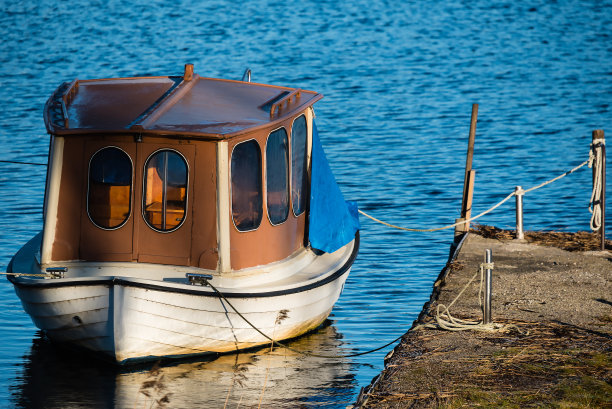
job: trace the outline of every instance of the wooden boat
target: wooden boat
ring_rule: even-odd
[[[198,354],[230,352],[298,336],[318,327],[328,316],[342,289],[358,250],[358,221],[355,207],[344,201],[329,169],[317,135],[312,105],[323,96],[312,91],[237,81],[204,78],[193,73],[193,66],[187,63],[183,76],[80,80],[60,85],[45,105],[45,123],[51,138],[42,230],[13,257],[7,271],[26,312],[50,339],[96,351],[119,363]]]

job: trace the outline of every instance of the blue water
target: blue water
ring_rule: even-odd
[[[493,2],[484,0],[435,2],[335,1],[300,2],[254,1],[239,5],[229,1],[188,2],[184,1],[8,1],[0,1],[0,135],[1,159],[46,162],[48,142],[42,118],[42,107],[53,90],[63,81],[89,78],[181,74],[185,63],[194,63],[197,74],[239,80],[246,66],[253,70],[253,81],[317,90],[326,96],[315,106],[321,139],[346,199],[356,200],[362,209],[378,217],[405,226],[430,227],[452,223],[459,214],[471,104],[480,103],[475,156],[476,182],[474,214],[486,209],[521,184],[525,189],[562,173],[586,159],[593,128],[612,134],[612,1]],[[408,329],[429,296],[432,283],[445,262],[453,232],[401,233],[362,219],[362,249],[331,319],[331,325],[296,342],[296,346],[340,354],[365,350],[393,339]],[[162,368],[171,407],[258,407],[346,407],[382,368],[387,348],[372,355],[333,361],[301,357],[277,350],[225,357],[213,362],[182,362]],[[148,367],[121,372],[85,357],[66,354],[40,335],[22,309],[10,284],[0,284],[0,407],[140,407],[153,402],[138,390],[151,374]],[[4,270],[14,252],[40,229],[45,167],[0,164],[0,270]],[[525,229],[588,230],[591,175],[587,168],[525,197]],[[482,219],[482,223],[512,228],[515,214],[511,202]]]

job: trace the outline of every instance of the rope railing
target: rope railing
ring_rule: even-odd
[[[565,172],[554,178],[525,190],[514,191],[499,202],[481,213],[466,220],[462,220],[458,222],[440,227],[430,228],[412,228],[395,225],[381,220],[359,209],[359,213],[368,218],[376,222],[386,226],[400,230],[412,232],[433,232],[448,229],[474,221],[491,212],[518,194],[525,194],[534,191],[559,180],[564,177],[573,173],[585,166],[593,167],[593,163],[601,163],[601,155],[598,156],[596,149],[592,149],[589,154],[589,158],[577,166]],[[593,193],[591,199],[591,205],[594,197],[598,197],[595,193],[596,186],[594,186]]]

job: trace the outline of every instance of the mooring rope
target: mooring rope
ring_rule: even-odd
[[[40,163],[28,162],[16,161],[4,160],[0,160],[0,163],[18,164],[29,165],[43,166],[47,166],[47,163]]]
[[[376,222],[395,229],[413,232],[431,232],[443,230],[451,228],[476,220],[485,215],[491,212],[506,202],[518,193],[523,194],[539,189],[577,171],[588,164],[590,168],[592,162],[602,160],[595,157],[601,158],[601,154],[596,155],[591,151],[589,154],[589,159],[585,161],[573,168],[552,179],[546,181],[540,184],[520,192],[514,191],[507,196],[495,205],[473,217],[462,221],[436,228],[409,228],[391,224],[374,217],[359,209],[358,212]]]
[[[229,305],[235,313],[257,332],[269,341],[275,345],[300,354],[308,356],[333,359],[340,358],[345,358],[361,356],[375,352],[385,348],[400,340],[404,334],[401,335],[390,342],[377,348],[363,352],[343,355],[338,354],[330,355],[318,354],[310,352],[298,350],[273,339],[264,333],[246,318],[243,314],[239,312],[221,292],[208,281],[204,284],[211,287],[219,297]]]

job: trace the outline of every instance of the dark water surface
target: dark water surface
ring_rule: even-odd
[[[254,81],[317,90],[326,96],[316,106],[318,129],[332,167],[347,199],[356,200],[362,209],[382,219],[408,226],[437,226],[452,223],[459,213],[471,103],[480,103],[474,167],[477,171],[474,211],[478,213],[503,198],[519,185],[527,188],[562,173],[587,159],[592,130],[602,128],[612,136],[612,3],[608,1],[550,1],[526,5],[486,1],[409,2],[355,1],[282,2],[178,1],[3,1],[0,13],[0,140],[3,159],[46,163],[48,144],[41,109],[53,90],[63,81],[89,78],[181,74],[185,63],[194,63],[197,74],[239,80],[246,66],[252,68]],[[41,337],[22,308],[9,283],[0,286],[0,407],[149,407],[153,400],[171,392],[169,407],[302,407],[346,407],[383,367],[383,358],[390,348],[363,357],[330,361],[277,350],[225,356],[213,361],[180,362],[162,368],[164,388],[148,397],[138,391],[145,380],[157,379],[148,367],[119,371],[84,356],[65,353]],[[328,327],[293,342],[294,347],[342,355],[379,346],[403,333],[416,318],[447,255],[453,232],[401,233],[362,219],[362,249]],[[0,164],[0,270],[4,271],[13,253],[40,229],[45,167]],[[525,229],[587,230],[591,174],[585,169],[525,197]],[[483,219],[483,223],[512,228],[514,212],[511,202]]]

